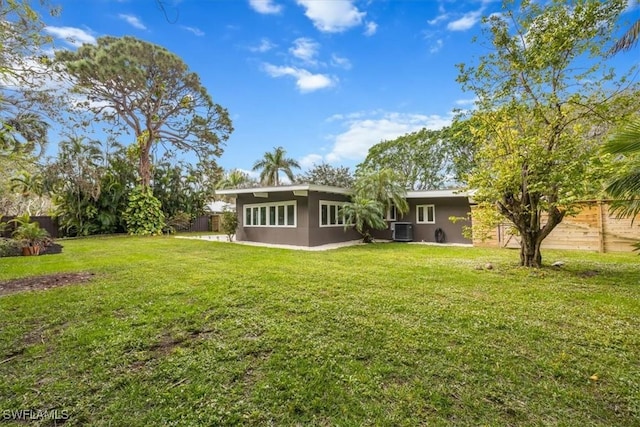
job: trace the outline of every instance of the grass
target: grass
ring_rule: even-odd
[[[0,297],[0,419],[7,410],[64,410],[70,416],[65,425],[340,425],[344,426],[463,425],[640,425],[640,273],[638,255],[545,251],[546,261],[565,260],[564,268],[532,270],[515,267],[518,255],[515,251],[381,243],[323,252],[303,252],[170,238],[109,237],[65,241],[63,255],[0,259],[0,280],[48,273],[89,271],[97,274],[90,283]],[[42,419],[34,424],[53,425],[53,421]],[[476,269],[489,261],[494,269]]]

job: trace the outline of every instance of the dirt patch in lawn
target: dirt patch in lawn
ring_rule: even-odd
[[[96,274],[88,272],[82,272],[80,273],[62,273],[40,276],[28,277],[0,282],[0,296],[24,291],[43,290],[75,284],[84,283],[93,278]]]

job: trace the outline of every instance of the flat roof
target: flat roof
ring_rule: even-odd
[[[352,190],[346,188],[320,185],[310,184],[298,184],[296,185],[261,187],[249,188],[216,190],[214,194],[221,195],[230,195],[259,193],[280,192],[299,191],[312,191],[348,195],[352,193]]]
[[[430,190],[412,191],[408,191],[406,198],[439,198],[462,197],[469,198],[469,192],[464,190],[456,189],[447,189],[445,190]]]

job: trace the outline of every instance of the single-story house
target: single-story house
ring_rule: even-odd
[[[351,190],[343,188],[310,184],[239,189],[217,190],[215,194],[235,197],[239,223],[236,240],[244,241],[312,247],[326,244],[356,240],[362,237],[352,228],[345,229],[344,220],[339,213],[342,205],[350,200]],[[411,191],[406,194],[410,209],[404,216],[399,216],[393,206],[387,213],[387,229],[373,231],[374,238],[404,241],[462,243],[472,243],[462,233],[464,225],[470,225],[464,220],[453,223],[449,217],[462,217],[467,218],[471,211],[469,198],[467,193],[450,190],[431,190],[427,191]]]

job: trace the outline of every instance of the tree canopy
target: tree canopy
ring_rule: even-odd
[[[73,91],[87,98],[83,101],[72,105],[76,113],[83,110],[90,112],[92,120],[104,120],[133,134],[138,156],[138,171],[141,184],[148,188],[152,177],[151,164],[152,149],[160,143],[167,151],[195,153],[201,162],[211,162],[221,155],[223,146],[233,129],[227,110],[214,102],[196,73],[190,71],[187,66],[180,58],[163,47],[130,37],[107,37],[98,38],[97,44],[84,44],[75,51],[56,51],[56,62],[69,77],[73,85]]]
[[[477,190],[473,198],[483,206],[494,207],[515,226],[521,237],[521,265],[539,267],[542,261],[540,244],[565,216],[572,213],[580,199],[593,192],[593,183],[584,177],[598,174],[592,168],[598,166],[598,147],[603,137],[603,129],[630,112],[617,109],[615,115],[611,111],[611,98],[625,83],[624,78],[617,78],[611,70],[604,67],[603,60],[612,30],[626,5],[624,0],[600,1],[596,0],[552,1],[543,3],[527,1],[510,4],[514,7],[484,20],[492,46],[491,51],[479,58],[476,66],[460,65],[459,83],[478,96],[478,108],[471,118],[471,129],[477,144],[476,165],[470,176],[469,186]]]
[[[446,150],[441,138],[441,131],[435,130],[421,129],[421,130],[403,135],[393,140],[383,141],[370,148],[364,161],[358,165],[358,169],[378,170],[386,168],[397,171],[402,187],[409,190],[421,190],[441,188],[446,178]]]
[[[319,164],[314,164],[313,167],[303,174],[297,177],[296,182],[330,186],[346,188],[351,188],[354,183],[354,178],[348,167],[340,166],[335,167],[326,163]]]

